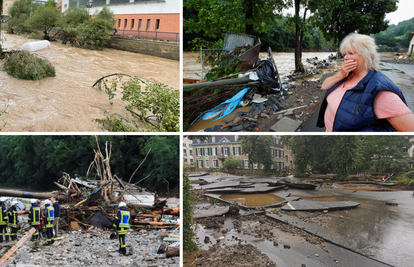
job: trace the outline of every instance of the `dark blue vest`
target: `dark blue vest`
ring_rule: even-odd
[[[345,93],[337,111],[334,121],[333,132],[342,131],[372,132],[389,131],[396,131],[392,125],[385,119],[377,119],[374,112],[374,102],[375,98],[380,91],[387,90],[397,94],[404,102],[406,105],[406,101],[400,89],[387,77],[382,73],[371,69],[366,76],[353,88],[349,90]],[[325,127],[324,116],[327,105],[327,96],[343,82],[348,78],[345,78],[330,89],[328,90],[322,103],[318,119],[317,126],[320,127]]]

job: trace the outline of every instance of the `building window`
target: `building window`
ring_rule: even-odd
[[[274,164],[271,164],[270,168],[271,166],[271,169],[274,169]]]
[[[269,149],[271,150],[271,157],[274,157],[274,149],[273,148]]]
[[[183,147],[186,147],[186,143],[183,143]]]
[[[159,30],[160,23],[160,19],[157,19],[156,22],[156,30]]]
[[[139,19],[138,31],[139,30],[141,30],[142,24],[142,19]]]
[[[125,21],[124,26],[124,28],[127,28],[127,19],[123,20]]]
[[[120,28],[121,23],[121,19],[118,19],[118,28]]]
[[[239,147],[235,147],[235,151],[234,155],[238,156],[241,155],[240,150],[242,149]]]
[[[204,148],[204,155],[209,155],[209,148]]]
[[[280,169],[283,169],[284,167],[284,163],[282,162],[280,162]]]
[[[217,155],[217,147],[213,147],[212,150],[212,154],[213,156]]]
[[[189,150],[189,155],[192,156],[193,155],[193,151],[191,150]]]
[[[193,159],[190,159],[190,163],[193,163]]]
[[[254,169],[258,169],[258,164],[256,163],[254,163],[253,166]]]
[[[135,20],[136,19],[132,19],[131,22],[131,29],[133,29],[134,28]]]
[[[224,147],[224,154],[225,156],[229,156],[229,148],[228,147]]]
[[[209,165],[209,160],[205,160],[205,167],[207,168],[211,167]]]
[[[197,167],[199,168],[203,168],[203,161],[201,160],[197,160]]]
[[[218,160],[213,160],[213,168],[218,168]]]
[[[245,169],[249,169],[249,164],[248,160],[244,160],[244,167]]]
[[[147,19],[147,31],[151,30],[150,29],[150,25],[151,19]]]
[[[187,150],[185,149],[183,150],[184,156],[187,156]]]

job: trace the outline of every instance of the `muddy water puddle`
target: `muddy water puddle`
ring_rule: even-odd
[[[221,195],[220,198],[224,200],[231,201],[236,201],[241,205],[250,207],[263,206],[272,204],[280,202],[286,200],[282,198],[273,194],[269,193],[270,194],[231,194]]]
[[[119,95],[115,98],[113,106],[109,102],[107,94],[92,87],[96,80],[106,75],[117,73],[123,73],[166,84],[174,89],[178,89],[180,84],[179,61],[172,60],[112,49],[105,49],[101,51],[96,51],[77,48],[52,42],[51,48],[33,52],[41,57],[49,60],[54,66],[56,70],[56,77],[51,77],[36,81],[19,80],[7,75],[5,71],[0,71],[0,110],[7,108],[7,114],[0,116],[0,127],[2,131],[11,131],[15,132],[28,131],[82,132],[103,131],[94,120],[105,117],[104,110],[113,113],[117,113],[124,117],[131,116],[125,110],[125,103],[121,100]],[[19,49],[23,43],[34,41],[23,36],[11,35],[1,32],[5,40],[2,45],[6,49]]]

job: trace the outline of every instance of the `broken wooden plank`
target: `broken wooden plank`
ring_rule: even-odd
[[[3,247],[15,245],[17,242],[15,241],[10,241],[12,242],[2,243],[1,242],[0,247]]]
[[[31,228],[31,230],[22,237],[5,255],[1,258],[0,262],[0,266],[6,261],[8,260],[13,253],[29,239],[36,230],[35,228]]]

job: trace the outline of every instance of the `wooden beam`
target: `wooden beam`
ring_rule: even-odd
[[[14,252],[28,240],[33,234],[36,230],[35,228],[30,228],[32,229],[18,241],[17,244],[16,244],[2,257],[0,261],[0,266],[6,261],[7,261]]]

